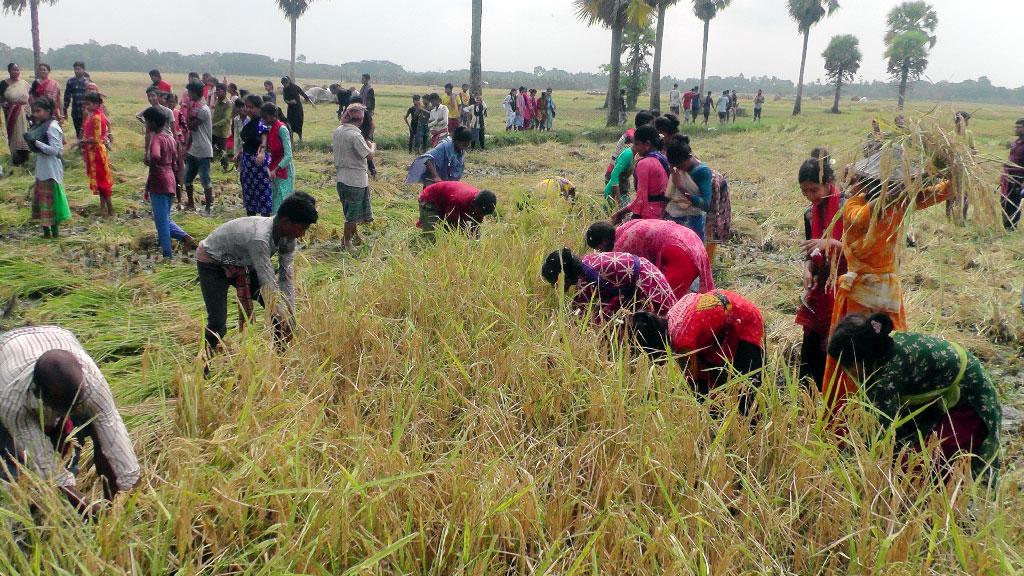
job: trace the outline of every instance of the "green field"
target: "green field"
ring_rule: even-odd
[[[297,339],[285,353],[275,353],[261,322],[241,336],[233,329],[207,380],[198,361],[204,314],[193,261],[184,254],[163,265],[143,196],[142,131],[134,116],[144,105],[145,75],[95,73],[114,123],[115,220],[100,220],[78,156],[69,152],[66,185],[74,214],[57,241],[43,240],[29,223],[31,177],[21,168],[0,181],[0,300],[19,300],[4,328],[28,322],[61,324],[76,332],[110,379],[143,465],[143,485],[87,526],[48,489],[24,479],[0,507],[5,523],[24,526],[18,539],[0,529],[0,574],[821,574],[1010,574],[1024,570],[1024,510],[1019,429],[1004,434],[1004,472],[998,495],[988,498],[959,476],[946,487],[922,482],[894,463],[892,439],[877,439],[867,412],[852,420],[849,447],[837,448],[820,426],[821,403],[796,382],[792,360],[801,338],[794,320],[800,290],[799,251],[805,202],[795,181],[798,167],[814,146],[828,146],[840,157],[853,157],[875,117],[891,120],[894,102],[844,102],[845,114],[827,114],[831,101],[805,101],[803,116],[791,118],[792,101],[769,101],[760,127],[745,118],[725,128],[693,129],[694,151],[730,179],[735,238],[717,253],[716,283],[757,301],[766,315],[770,362],[756,424],[728,409],[738,381],[706,406],[698,403],[675,367],[658,367],[624,352],[566,315],[564,299],[538,276],[544,254],[563,245],[582,250],[584,228],[599,217],[603,175],[617,132],[604,129],[599,96],[557,91],[556,133],[504,134],[499,89],[489,90],[491,148],[468,153],[465,180],[499,194],[498,218],[485,224],[480,242],[445,235],[431,248],[414,243],[418,187],[402,184],[409,161],[401,117],[418,87],[377,86],[378,181],[371,183],[376,222],[365,231],[369,245],[352,254],[341,250],[342,209],[335,193],[329,143],[336,120],[330,104],[306,110],[307,144],[296,152],[297,188],[318,197],[321,216],[298,255]],[[902,268],[910,327],[961,342],[989,366],[1006,405],[1023,405],[1022,237],[978,221],[952,227],[940,207],[914,216],[918,247],[904,253]],[[953,109],[971,110],[974,139],[982,156],[1005,159],[1018,109],[914,102],[911,113],[951,120]],[[224,220],[243,215],[236,171],[224,174],[214,170],[217,204],[213,215],[175,214],[177,223],[199,239]],[[559,174],[575,181],[581,200],[572,210],[558,198],[534,198],[528,210],[514,206],[537,181]],[[44,503],[38,524],[28,519],[31,499]],[[90,470],[79,483],[99,496]],[[233,79],[241,87],[258,88],[262,79]],[[185,77],[167,78],[179,92]]]

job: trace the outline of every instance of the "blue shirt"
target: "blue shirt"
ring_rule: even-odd
[[[444,181],[459,181],[464,171],[464,153],[459,151],[455,148],[455,144],[451,137],[448,137],[434,148],[427,152],[424,156],[433,161],[434,166],[440,179]]]

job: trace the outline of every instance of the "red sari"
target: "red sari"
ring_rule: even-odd
[[[83,137],[91,142],[81,144],[82,153],[90,188],[94,194],[106,198],[112,196],[113,178],[106,143],[109,133],[109,121],[100,109],[87,117],[83,125]]]
[[[710,261],[703,243],[698,235],[690,229],[669,220],[636,219],[626,222],[617,228],[614,251],[625,252],[646,258],[661,270],[677,298],[681,298],[690,291],[690,287],[695,279],[700,278],[699,292],[714,290],[715,286],[712,276]]]

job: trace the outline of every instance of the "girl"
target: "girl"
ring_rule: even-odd
[[[670,113],[665,115],[657,117],[654,122],[654,126],[661,136],[663,144],[662,152],[667,154],[667,147],[671,142],[675,135],[679,134],[679,127],[680,121],[676,115]]]
[[[661,145],[660,137],[654,126],[646,125],[637,129],[634,135],[633,152],[635,161],[634,180],[636,191],[634,198],[628,205],[615,212],[611,218],[612,223],[618,225],[628,215],[637,218],[650,218],[659,219],[663,217],[667,200],[665,195],[670,171],[669,161],[660,151]]]
[[[800,245],[805,254],[803,276],[803,294],[796,318],[796,323],[803,327],[803,341],[801,349],[800,379],[810,378],[822,390],[827,348],[836,288],[830,281],[832,269],[837,268],[837,277],[846,273],[846,262],[842,252],[843,221],[839,217],[843,206],[843,198],[834,181],[834,173],[827,152],[816,148],[811,158],[802,164],[798,173],[798,182],[804,196],[811,205],[804,214],[805,241]]]
[[[171,238],[178,239],[184,244],[188,252],[197,246],[192,238],[170,219],[171,203],[177,189],[175,171],[178,161],[178,148],[173,136],[165,130],[168,119],[166,114],[157,107],[149,107],[142,114],[150,135],[148,151],[145,156],[145,162],[149,169],[145,190],[149,196],[153,211],[153,218],[163,257],[166,263],[172,258]]]
[[[952,461],[961,453],[970,456],[973,477],[994,486],[999,473],[999,440],[1002,410],[994,385],[978,359],[958,344],[926,335],[893,331],[893,320],[886,312],[869,315],[849,315],[837,324],[829,345],[829,355],[864,391],[867,398],[880,414],[882,426],[899,423],[895,431],[897,443],[917,447],[919,438],[938,439],[941,471],[947,471]]]
[[[274,103],[263,103],[261,110],[262,121],[268,128],[266,139],[266,147],[269,158],[269,163],[266,170],[270,178],[272,190],[272,206],[271,213],[275,214],[283,201],[294,192],[294,167],[289,132],[284,122],[279,119],[279,109]]]
[[[266,152],[267,136],[268,128],[260,119],[263,100],[261,96],[251,93],[245,98],[244,118],[239,137],[241,145],[236,148],[235,163],[239,165],[239,177],[242,191],[243,203],[248,216],[270,216],[273,208],[273,194],[268,170],[270,159]]]
[[[90,189],[100,198],[100,216],[113,217],[114,211],[112,204],[112,173],[108,153],[109,121],[102,110],[103,100],[101,94],[94,92],[89,92],[83,96],[86,118],[83,125],[83,137],[80,141],[81,149],[89,182]]]
[[[44,238],[58,238],[59,224],[70,217],[70,212],[63,188],[63,167],[62,160],[64,137],[61,127],[56,120],[55,103],[47,96],[41,96],[34,101],[32,111],[36,125],[29,135],[28,146],[37,153],[35,168],[35,183],[32,202],[32,220],[42,227]]]
[[[667,158],[672,167],[671,181],[672,185],[669,191],[669,200],[665,211],[667,219],[687,227],[697,234],[702,241],[706,241],[705,235],[706,227],[706,213],[711,209],[713,177],[711,169],[694,156],[688,135],[676,135],[667,147]]]
[[[641,257],[621,252],[609,252],[589,254],[579,258],[567,248],[550,253],[545,260],[541,272],[542,277],[553,286],[557,283],[559,276],[565,274],[564,288],[567,293],[575,288],[576,292],[573,299],[574,313],[586,317],[596,324],[600,324],[610,319],[622,308],[633,312],[644,309],[658,315],[665,315],[677,300],[664,276],[651,262]],[[593,312],[588,311],[593,304],[599,308]]]

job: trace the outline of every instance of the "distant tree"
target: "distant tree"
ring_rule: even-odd
[[[296,32],[297,20],[306,12],[313,0],[277,0],[277,4],[290,23],[291,36],[290,47],[290,69],[289,76],[294,83],[296,80],[295,70],[296,54]]]
[[[624,33],[624,46],[626,75],[622,82],[622,88],[626,88],[627,100],[627,110],[635,109],[639,96],[648,86],[648,82],[651,78],[651,66],[647,63],[654,47],[656,34],[649,27],[628,26]]]
[[[654,56],[653,60],[650,85],[650,108],[654,110],[660,110],[661,63],[664,32],[665,16],[667,9],[677,4],[680,0],[646,0],[657,12],[657,23],[654,47]]]
[[[482,90],[482,42],[481,38],[482,32],[482,0],[472,0],[472,19],[471,42],[470,77],[471,91],[476,92]]]
[[[839,105],[841,96],[841,87],[844,82],[851,82],[855,77],[859,69],[862,55],[859,49],[859,41],[855,36],[848,34],[833,36],[822,55],[825,60],[825,67],[828,78],[835,82],[835,91],[834,102],[831,112],[836,114],[840,113]]]
[[[830,15],[839,8],[838,0],[787,0],[787,5],[790,16],[798,25],[798,30],[803,36],[803,46],[799,77],[797,87],[797,93],[793,111],[793,115],[798,115],[801,111],[804,77],[810,28],[822,20],[825,16]]]
[[[2,9],[4,13],[10,13],[16,15],[21,15],[27,6],[29,8],[30,16],[31,33],[33,46],[33,51],[34,69],[37,69],[41,61],[41,46],[39,24],[39,15],[38,11],[40,3],[44,3],[52,5],[56,4],[57,0],[2,0]]]
[[[540,77],[545,75],[547,71],[544,67],[540,66],[535,66],[533,70],[533,74],[536,76]]]
[[[902,112],[905,105],[908,80],[918,80],[927,67],[929,51],[936,43],[935,31],[938,23],[937,12],[925,1],[917,0],[903,3],[893,8],[887,16],[887,31],[885,35],[886,50],[885,55],[888,59],[888,72],[900,82],[898,100],[898,108]]]
[[[704,86],[706,74],[706,63],[708,46],[710,21],[715,18],[720,11],[725,9],[730,4],[731,0],[693,0],[695,16],[704,23],[703,36],[703,44],[701,74],[699,85],[699,94],[704,94]]]
[[[296,57],[296,61],[301,63],[305,63],[307,60],[306,56],[303,54],[301,54]]]
[[[627,23],[640,26],[646,26],[650,7],[644,0],[572,0],[578,18],[591,26],[597,24],[610,29],[612,33],[606,101],[608,112],[606,123],[610,127],[618,124],[619,110],[620,105],[617,96],[621,73],[621,57],[623,50],[623,37]]]

